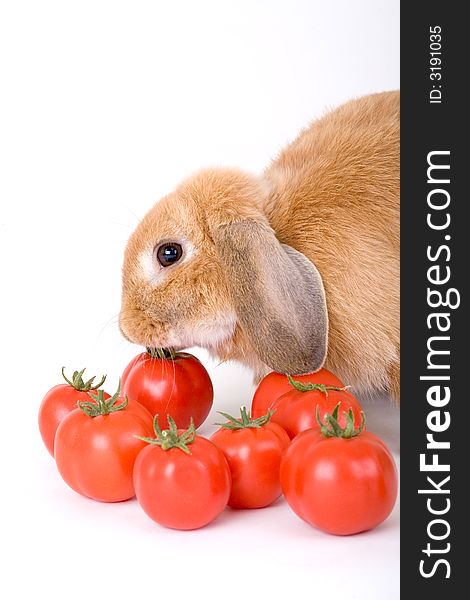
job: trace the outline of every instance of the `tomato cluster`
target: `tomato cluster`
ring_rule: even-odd
[[[98,501],[113,502],[126,500],[135,496],[146,514],[163,526],[185,530],[203,527],[212,521],[228,506],[234,509],[266,508],[283,494],[294,513],[310,524],[331,534],[349,535],[375,527],[387,518],[393,508],[397,493],[397,471],[391,454],[382,440],[365,429],[365,416],[358,401],[336,376],[324,369],[312,374],[294,377],[272,372],[262,380],[253,397],[251,413],[243,406],[238,417],[220,413],[226,419],[209,440],[196,433],[212,408],[213,390],[209,375],[198,359],[189,354],[160,349],[149,349],[131,361],[124,371],[118,390],[112,397],[101,389],[105,376],[96,385],[93,378],[83,381],[84,370],[75,372],[70,380],[63,375],[66,383],[57,385],[46,394],[39,409],[39,428],[46,447],[54,457],[59,471],[66,483],[78,493]],[[169,425],[163,430],[163,418]]]

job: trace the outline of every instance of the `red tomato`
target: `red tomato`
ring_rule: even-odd
[[[62,419],[73,410],[77,408],[77,403],[83,401],[89,401],[88,391],[97,390],[104,382],[107,376],[103,376],[98,384],[93,385],[94,377],[85,382],[83,380],[83,374],[85,369],[73,373],[72,382],[64,375],[64,369],[62,369],[62,374],[67,383],[63,384],[59,384],[50,389],[42,400],[39,410],[38,420],[39,428],[43,441],[50,454],[54,457],[54,442],[56,431]],[[111,397],[105,392],[104,394],[105,398]]]
[[[101,390],[96,401],[80,403],[80,408],[75,409],[65,417],[58,427],[55,440],[54,453],[58,469],[65,482],[78,493],[99,501],[112,502],[127,500],[135,495],[133,483],[133,468],[136,457],[146,444],[135,436],[148,436],[152,431],[152,416],[144,407],[133,401],[127,401],[119,397],[119,390],[111,399],[105,400]]]
[[[157,357],[154,351],[148,351],[153,354],[148,353],[142,354],[136,357],[134,366],[128,370],[122,392],[127,395],[129,399],[139,402],[147,408],[153,415],[157,414],[164,419],[169,415],[174,419],[180,428],[187,428],[192,417],[196,428],[204,422],[212,406],[213,398],[213,387],[208,373],[200,361],[190,354],[181,352],[168,354],[166,358]],[[159,352],[169,352],[158,349]]]
[[[123,391],[129,374],[136,364],[146,359],[150,356],[148,352],[142,352],[133,358],[128,364],[124,370],[121,377],[121,387]]]
[[[397,495],[397,472],[392,455],[383,441],[372,433],[363,431],[350,438],[338,437],[326,437],[318,430],[311,429],[300,433],[291,443],[282,459],[280,473],[281,486],[286,499],[291,507],[303,520],[331,534],[342,535],[354,534],[373,528],[385,520],[393,509]]]
[[[338,421],[342,428],[346,425],[346,413],[351,408],[356,422],[360,422],[362,409],[360,404],[356,397],[345,389],[328,389],[328,386],[324,391],[317,389],[302,391],[291,386],[291,390],[277,399],[274,404],[275,410],[271,420],[282,426],[292,439],[299,433],[312,428],[320,429],[316,418],[316,409],[319,408],[320,415],[331,413],[339,403]],[[308,383],[302,383],[300,387],[308,387]]]
[[[228,504],[234,508],[259,508],[267,506],[274,502],[281,494],[279,475],[280,464],[282,452],[288,445],[290,441],[285,431],[278,425],[269,421],[269,414],[258,419],[250,419],[243,406],[241,412],[241,420],[222,413],[230,420],[213,434],[210,439],[213,443],[222,450],[228,462],[232,478],[232,488]]]
[[[174,422],[169,416],[170,429],[162,432],[159,427],[157,419],[154,420],[156,438],[148,439],[149,445],[140,452],[134,466],[134,482],[137,499],[148,516],[161,525],[175,529],[188,530],[203,527],[216,518],[225,508],[230,494],[231,482],[230,469],[222,452],[209,440],[196,434],[193,422],[187,431],[177,430]]]
[[[262,379],[255,392],[252,402],[251,413],[255,419],[267,413],[268,409],[273,409],[276,399],[293,389],[289,381],[287,375],[275,372],[271,372]],[[293,376],[296,380],[303,383],[309,382],[314,383],[322,383],[326,385],[338,387],[344,387],[343,382],[326,369],[323,368],[318,371],[310,374]]]

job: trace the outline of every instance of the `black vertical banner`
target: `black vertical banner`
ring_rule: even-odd
[[[402,2],[401,14],[401,338],[402,385],[401,390],[401,515],[401,580],[402,598],[455,598],[468,596],[467,578],[470,574],[464,543],[467,537],[469,520],[464,511],[470,504],[467,493],[470,471],[470,390],[464,379],[470,372],[469,326],[466,311],[470,273],[470,235],[465,216],[470,203],[464,184],[470,169],[465,163],[469,154],[465,142],[469,134],[469,106],[464,97],[468,86],[468,24],[463,14],[465,3],[431,1],[422,3]]]

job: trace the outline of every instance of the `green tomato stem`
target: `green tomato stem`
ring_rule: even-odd
[[[190,358],[192,355],[185,352],[175,351],[175,348],[166,348],[146,347],[146,352],[151,358],[155,358],[163,360],[175,360],[178,358]]]
[[[356,437],[362,433],[366,424],[366,417],[364,411],[361,411],[361,425],[355,430],[354,423],[354,415],[351,407],[348,411],[349,412],[343,411],[346,418],[346,424],[344,428],[339,425],[338,418],[339,407],[341,403],[338,403],[331,414],[325,413],[323,422],[319,412],[319,406],[316,407],[316,418],[323,436],[327,438],[333,437],[346,439],[350,439]]]
[[[290,384],[297,390],[302,392],[313,391],[319,391],[326,394],[328,397],[328,391],[346,391],[350,386],[339,387],[331,386],[321,383],[315,383],[307,382],[303,383],[299,381],[294,380],[291,375],[287,375]]]
[[[121,385],[121,379],[119,381],[117,390],[113,396],[107,399],[104,398],[104,391],[101,389],[97,390],[96,394],[89,392],[87,393],[94,402],[86,401],[81,401],[77,402],[77,406],[88,416],[93,418],[99,416],[107,415],[113,412],[117,412],[125,409],[128,404],[128,398],[126,394],[123,402],[116,406],[116,402],[120,399]]]
[[[173,418],[169,414],[167,417],[169,429],[161,431],[158,421],[158,414],[154,416],[153,425],[156,438],[136,436],[137,438],[150,444],[153,444],[161,447],[164,452],[176,447],[187,454],[192,454],[188,446],[193,443],[196,437],[196,432],[193,419],[191,418],[189,426],[187,430],[180,434]]]
[[[219,411],[219,413],[227,419],[227,423],[217,423],[215,424],[227,429],[232,430],[236,430],[250,428],[259,428],[266,424],[271,418],[274,412],[269,409],[265,415],[255,419],[251,417],[245,406],[240,407],[240,418],[233,417],[232,415]]]
[[[83,375],[85,371],[85,368],[80,371],[74,371],[72,376],[72,380],[68,379],[65,374],[65,367],[62,367],[62,375],[65,381],[72,387],[78,391],[88,392],[92,390],[96,390],[101,387],[104,383],[106,379],[106,375],[103,375],[101,379],[98,384],[93,384],[96,377],[96,375],[85,382],[83,379]]]

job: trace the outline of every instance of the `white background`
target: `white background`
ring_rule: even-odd
[[[24,598],[27,591],[39,598],[203,597],[207,598],[314,597],[375,599],[398,598],[399,507],[387,522],[372,532],[345,539],[322,534],[299,520],[282,500],[262,511],[227,511],[208,528],[192,532],[167,531],[149,520],[134,501],[112,505],[96,503],[72,492],[62,481],[37,432],[37,409],[46,390],[60,381],[60,368],[79,369],[86,366],[90,375],[107,373],[111,392],[126,362],[140,350],[121,339],[116,322],[120,301],[120,272],[124,242],[144,212],[183,177],[205,165],[232,165],[258,172],[309,120],[350,97],[399,87],[398,0],[262,1],[179,1],[155,2],[56,1],[26,2],[18,0],[0,3],[0,216],[2,397],[1,434],[2,487],[1,510],[2,573],[0,591],[4,599]],[[216,409],[234,411],[252,396],[250,374],[235,365],[214,365],[198,350],[214,381],[217,404],[200,433],[212,433]],[[398,454],[398,413],[386,399],[376,399],[369,407],[369,428],[384,437]]]

